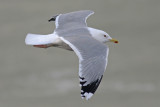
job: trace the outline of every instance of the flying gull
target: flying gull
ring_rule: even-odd
[[[94,28],[88,27],[86,21],[89,16],[93,14],[94,14],[94,12],[89,10],[81,10],[83,11],[69,12],[71,13],[61,14],[52,17],[49,21],[55,21],[56,28],[52,34],[45,35],[35,34],[28,34],[26,37],[25,41],[26,45],[32,45],[35,47],[44,48],[53,47],[57,47],[69,50],[75,52],[79,59],[79,77],[81,89],[81,97],[86,99],[87,100],[91,98],[97,89],[102,79],[102,78],[107,66],[109,49],[107,45],[104,44],[107,42],[112,42],[117,43],[119,42],[115,39],[111,38],[106,32]]]

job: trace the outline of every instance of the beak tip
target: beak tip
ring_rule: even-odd
[[[118,41],[113,42],[116,43],[118,43]]]
[[[115,39],[111,39],[110,41],[114,43],[119,43],[119,41]]]

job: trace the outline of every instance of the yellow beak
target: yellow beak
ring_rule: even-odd
[[[118,43],[118,40],[112,38],[111,40],[110,38],[110,42]]]

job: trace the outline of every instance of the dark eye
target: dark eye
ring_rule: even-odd
[[[106,35],[103,36],[106,37]]]

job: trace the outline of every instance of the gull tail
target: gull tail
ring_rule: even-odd
[[[33,34],[27,34],[26,39],[25,37],[25,41],[26,45],[41,45],[52,44],[54,42],[55,38],[54,34],[45,35]]]

